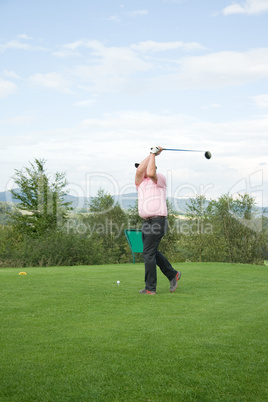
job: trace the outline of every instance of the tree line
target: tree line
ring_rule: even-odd
[[[88,213],[78,213],[73,211],[70,203],[65,201],[67,181],[65,173],[56,173],[53,177],[49,177],[45,168],[45,160],[34,160],[30,167],[15,171],[14,180],[20,192],[13,192],[13,197],[19,202],[11,208],[8,204],[0,203],[0,266],[5,267],[90,265],[132,262],[131,253],[124,234],[126,228],[141,228],[142,221],[138,214],[138,204],[126,211],[107,193],[100,188],[96,197],[91,200]],[[182,218],[172,209],[172,205],[168,202],[168,212],[169,230],[160,245],[160,249],[166,254],[169,260],[174,262],[193,261],[209,261],[262,264],[267,257],[267,241],[268,237],[267,220],[257,209],[254,198],[248,194],[242,194],[235,198],[228,193],[215,200],[208,200],[203,196],[197,196],[188,203],[187,215]],[[136,261],[142,261],[142,255],[137,255]]]

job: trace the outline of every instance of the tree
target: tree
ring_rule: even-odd
[[[187,227],[188,231],[181,239],[181,243],[188,254],[188,258],[201,261],[218,261],[234,263],[263,263],[263,259],[265,254],[267,239],[267,233],[262,225],[263,219],[259,211],[256,207],[254,198],[248,194],[240,194],[235,198],[229,194],[221,195],[218,200],[207,201],[204,196],[197,196],[196,199],[191,199],[190,206],[188,203],[188,214]]]
[[[143,220],[142,219],[139,215],[138,208],[138,200],[136,200],[134,206],[129,208],[128,213],[128,229],[141,229]]]
[[[187,236],[188,241],[191,246],[191,250],[189,250],[189,253],[200,261],[206,261],[210,259],[211,249],[211,245],[212,229],[210,219],[211,207],[210,202],[206,200],[205,196],[201,195],[197,195],[195,199],[190,199],[190,204],[187,204],[187,210],[188,226],[189,232]]]
[[[95,241],[100,242],[104,251],[103,256],[103,263],[117,263],[122,261],[126,254],[126,239],[124,234],[124,230],[127,226],[127,217],[118,202],[117,204],[109,193],[105,193],[103,189],[99,189],[96,197],[93,198],[90,203],[90,214],[85,216],[81,216],[82,223],[88,235]]]
[[[6,202],[0,202],[0,225],[6,225],[8,222],[8,218],[9,218],[8,214],[11,212],[12,208],[11,204],[10,204]]]
[[[68,211],[72,209],[70,206],[71,202],[66,202],[64,198],[66,195],[65,187],[67,186],[66,173],[62,173],[56,172],[54,177],[49,177],[45,169],[46,160],[42,159],[35,159],[33,163],[30,163],[30,167],[27,167],[21,170],[15,170],[15,174],[13,177],[15,184],[19,187],[18,191],[11,190],[14,199],[19,201],[15,209],[11,214],[12,223],[19,231],[37,237],[46,233],[50,230],[54,230],[63,225],[67,218]]]
[[[113,197],[109,194],[104,192],[104,189],[99,189],[97,193],[97,197],[94,197],[90,202],[90,212],[104,214],[110,211],[111,211],[114,206],[114,201]]]
[[[181,236],[179,232],[178,220],[175,213],[173,206],[169,200],[167,200],[168,222],[168,229],[166,233],[161,240],[159,247],[159,251],[161,252],[172,262],[184,260],[184,256],[181,250],[180,244]]]
[[[217,201],[213,201],[213,208],[212,215],[215,239],[220,238],[224,241],[221,242],[226,254],[226,261],[237,263],[256,263],[263,262],[263,253],[265,242],[265,233],[262,227],[262,217],[258,214],[254,197],[253,197],[248,194],[240,194],[234,199],[231,195],[227,194],[220,197]]]

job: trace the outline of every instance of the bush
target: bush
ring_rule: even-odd
[[[13,231],[9,229],[1,232],[0,265],[5,267],[47,266],[80,265],[94,265],[103,263],[103,250],[101,242],[97,239],[60,232],[51,232],[41,237],[34,239],[26,235],[14,237]],[[14,240],[11,242],[11,235]]]

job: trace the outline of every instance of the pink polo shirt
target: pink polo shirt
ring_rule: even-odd
[[[149,218],[153,216],[167,216],[166,193],[166,178],[161,174],[157,174],[157,183],[155,183],[149,178],[144,178],[140,184],[136,186],[138,193],[138,211],[141,218],[145,219]]]

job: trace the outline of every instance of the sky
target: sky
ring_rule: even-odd
[[[56,172],[66,172],[70,194],[80,197],[95,196],[100,188],[111,194],[125,194],[137,191],[134,184],[135,168],[133,163],[142,161],[149,153],[152,146],[197,150],[202,152],[178,152],[164,151],[157,158],[158,171],[166,175],[168,187],[167,194],[173,197],[194,197],[202,194],[208,199],[214,199],[228,193],[235,197],[239,194],[249,193],[260,206],[268,207],[268,0],[63,0],[0,0],[0,157],[1,163],[0,192],[16,187],[12,178],[16,169],[21,170],[36,159],[46,159],[47,174],[52,178]],[[208,149],[213,155],[209,161],[203,155]]]

